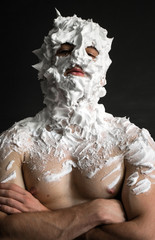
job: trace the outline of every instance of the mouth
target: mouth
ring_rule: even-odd
[[[84,70],[83,72],[82,68],[75,66],[77,67],[70,68],[72,69],[67,69],[65,73],[66,77],[68,75],[72,75],[84,77],[85,75]]]

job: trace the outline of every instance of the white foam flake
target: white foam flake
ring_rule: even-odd
[[[108,158],[105,162],[105,166],[108,166],[106,167],[110,166],[116,162],[122,160],[123,155],[121,154],[113,157]]]
[[[16,160],[11,160],[8,164],[6,168],[7,171],[11,169],[15,161]]]
[[[48,182],[53,182],[58,181],[63,177],[68,174],[72,171],[72,167],[74,167],[75,169],[76,165],[72,160],[66,160],[68,161],[64,162],[62,168],[60,172],[56,173],[51,173],[51,171],[47,171],[44,175],[43,179]]]
[[[6,178],[1,181],[1,183],[5,183],[12,180],[16,178],[16,171],[13,171],[13,172],[9,174]]]
[[[111,189],[115,187],[119,181],[121,177],[121,175],[120,175],[116,177],[114,181],[110,184],[108,186],[109,189]]]
[[[127,182],[128,187],[129,186],[132,186],[136,184],[139,177],[139,176],[138,172],[136,172],[132,174],[128,177]]]
[[[139,195],[139,194],[147,192],[151,187],[151,183],[149,179],[146,178],[142,180],[137,183],[135,188],[132,190],[134,193],[134,194]]]
[[[121,168],[121,164],[117,165],[119,166],[115,166],[117,167],[115,168],[109,173],[102,178],[101,181],[105,180],[106,178],[110,176],[114,173],[120,170]]]
[[[148,176],[151,177],[149,178],[155,179],[155,174],[152,174]]]

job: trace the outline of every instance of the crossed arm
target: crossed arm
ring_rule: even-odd
[[[5,215],[1,214],[0,231],[1,239],[23,239],[36,239],[40,240],[47,239],[57,239],[70,240],[83,234],[83,239],[92,240],[134,240],[148,240],[146,239],[153,240],[155,236],[155,217],[154,208],[148,208],[148,204],[153,207],[153,199],[147,195],[144,195],[142,200],[143,204],[143,209],[141,213],[142,203],[137,208],[137,212],[135,212],[134,217],[132,211],[135,209],[129,208],[128,215],[129,220],[125,222],[123,211],[120,204],[115,200],[108,200],[100,199],[96,200],[70,208],[53,211],[46,208],[36,199],[29,193],[16,185],[8,184],[1,184],[0,195],[5,197],[1,197],[0,201],[7,204],[1,205],[1,209],[4,212],[13,212],[17,214]],[[16,193],[21,191],[21,197]],[[106,210],[108,206],[112,211]],[[6,196],[10,201],[4,199]],[[101,226],[97,228],[93,227]]]
[[[120,222],[125,220],[123,211],[120,202],[116,200],[107,200],[101,199],[95,200],[69,208],[57,210],[54,211],[47,208],[43,205],[33,196],[33,192],[29,192],[24,189],[24,185],[21,168],[22,162],[21,156],[16,153],[11,153],[6,159],[0,162],[0,200],[0,239],[4,240],[8,239],[23,240],[31,239],[44,240],[71,240],[87,232],[97,226],[105,223]],[[6,171],[7,166],[13,159],[15,161],[11,169]],[[12,178],[10,181],[7,181],[12,172],[16,172],[16,178]],[[111,208],[108,207],[110,203]]]
[[[43,205],[30,193],[18,186],[14,184],[4,183],[0,185],[0,198],[1,210],[0,221],[0,235],[1,239],[29,239],[46,240],[50,239],[70,240],[83,234],[87,232],[91,229],[102,224],[118,223],[125,221],[125,218],[121,203],[116,200],[109,200],[99,199],[95,200],[69,208],[53,211],[48,209]]]
[[[70,240],[75,238],[83,234],[83,239],[92,240],[155,240],[155,209],[154,205],[155,199],[155,185],[152,185],[151,189],[146,193],[138,195],[132,194],[131,189],[126,185],[126,180],[131,173],[131,169],[127,167],[123,190],[122,191],[122,200],[127,217],[127,221],[125,221],[122,207],[118,201],[114,200],[99,199],[75,206],[70,208],[53,211],[48,209],[44,206],[30,193],[18,186],[7,183],[0,185],[0,205],[1,210],[0,221],[0,235],[1,239],[21,239],[25,240],[29,239],[46,240],[50,239]]]

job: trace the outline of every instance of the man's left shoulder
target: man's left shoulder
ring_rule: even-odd
[[[145,132],[146,132],[145,135],[147,134],[150,135],[148,131],[146,129],[142,128],[142,129],[132,122],[131,122],[129,118],[123,117],[115,117],[114,120],[115,124],[115,128],[121,129],[120,130],[124,136],[124,137],[128,143],[131,143],[132,142],[142,134]]]

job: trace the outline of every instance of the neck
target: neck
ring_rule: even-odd
[[[47,106],[46,110],[49,117],[49,122],[51,126],[59,128],[64,128],[71,125],[76,125],[82,128],[89,127],[90,127],[102,121],[105,113],[105,110],[103,105],[97,103],[85,101],[84,100],[79,103],[75,105],[68,105],[64,103],[60,102],[58,104],[50,105]]]

